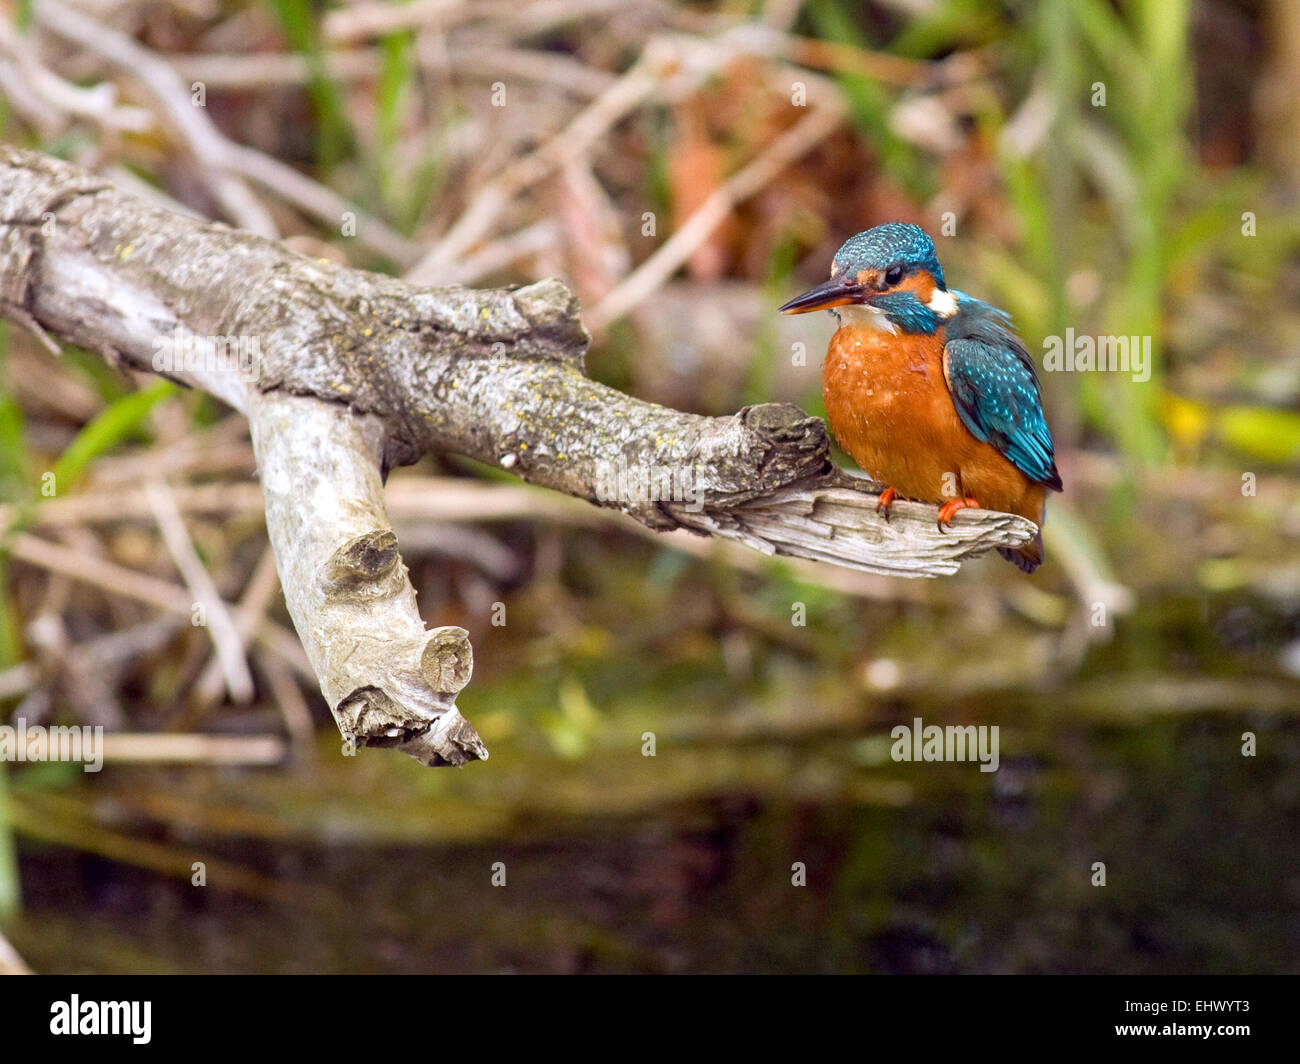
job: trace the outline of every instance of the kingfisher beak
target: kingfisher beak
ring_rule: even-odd
[[[798,314],[861,302],[865,289],[860,285],[849,282],[843,278],[832,278],[787,302],[778,309],[781,314]]]

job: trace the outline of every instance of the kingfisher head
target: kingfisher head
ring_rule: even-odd
[[[932,239],[918,226],[894,222],[860,232],[844,243],[834,256],[829,280],[782,305],[780,312],[790,314],[829,309],[845,324],[896,333],[934,333],[941,324],[957,312],[956,298],[947,289]]]

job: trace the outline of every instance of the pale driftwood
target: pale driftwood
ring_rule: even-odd
[[[487,758],[486,748],[455,706],[454,697],[469,681],[473,658],[466,630],[454,626],[426,631],[416,608],[415,596],[384,509],[379,466],[384,430],[377,417],[355,414],[344,406],[274,391],[252,395],[248,413],[266,502],[267,525],[289,610],[328,701],[345,736],[364,736],[368,745],[393,745],[431,765]]]
[[[898,503],[889,522],[878,516],[873,486],[832,469],[825,424],[784,403],[748,407],[731,417],[709,418],[645,403],[587,379],[582,371],[587,338],[575,299],[554,279],[512,290],[413,287],[385,277],[294,254],[272,241],[143,205],[85,171],[38,154],[0,146],[0,312],[25,328],[92,350],[123,367],[161,374],[211,393],[249,416],[266,497],[268,527],[291,614],[336,720],[361,745],[397,745],[430,764],[461,763],[487,754],[453,702],[471,671],[469,642],[462,629],[424,630],[382,501],[383,473],[437,447],[509,469],[525,480],[628,513],[656,531],[681,528],[738,541],[765,553],[804,557],[891,576],[950,575],[966,557],[1028,541],[1036,529],[1021,517],[964,510],[946,533],[937,530],[934,507]],[[259,355],[244,373],[212,360],[181,366],[155,366],[156,343],[181,328],[196,336],[255,340]]]

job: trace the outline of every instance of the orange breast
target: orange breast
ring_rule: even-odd
[[[874,481],[893,488],[902,497],[937,504],[956,497],[974,496],[983,508],[1017,513],[1041,524],[1046,488],[1032,482],[990,444],[977,440],[960,419],[945,381],[942,364],[943,335],[893,335],[866,328],[846,326],[834,333],[823,368],[823,392],[829,423],[839,443]]]

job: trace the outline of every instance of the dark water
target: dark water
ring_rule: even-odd
[[[1292,720],[1245,721],[1259,733],[1261,753],[1251,760],[1238,754],[1243,718],[1206,714],[1144,726],[1060,730],[1055,754],[1013,755],[992,779],[967,764],[890,768],[889,780],[926,790],[898,808],[816,794],[780,797],[741,788],[665,806],[639,817],[540,818],[513,825],[513,840],[483,845],[311,845],[239,841],[204,849],[206,857],[228,857],[286,883],[319,886],[321,897],[304,903],[257,900],[210,886],[203,888],[68,849],[23,845],[22,868],[29,908],[20,936],[30,962],[46,970],[294,971],[467,971],[1294,972],[1300,953],[1300,879],[1294,855],[1300,828],[1300,727]],[[796,777],[818,759],[834,759],[837,742],[822,739],[783,754]],[[807,886],[791,886],[792,863],[807,867]],[[506,886],[491,886],[492,865],[505,862]],[[1105,862],[1106,886],[1092,886],[1097,861]]]
[[[1300,969],[1300,697],[1284,663],[1297,623],[1290,608],[1254,598],[1152,599],[1119,638],[1086,651],[1066,675],[1052,661],[999,681],[1000,671],[1043,638],[1032,626],[952,618],[879,604],[813,603],[817,623],[794,636],[719,619],[717,586],[675,590],[675,609],[628,610],[599,586],[578,624],[480,640],[480,673],[461,701],[494,752],[488,764],[435,772],[382,750],[343,760],[324,725],[314,761],[291,768],[251,770],[120,768],[52,784],[24,770],[11,771],[11,801],[33,827],[18,836],[25,910],[8,933],[29,964],[41,971],[320,972],[1294,972]],[[890,759],[890,728],[919,716],[929,723],[999,726],[1001,765],[994,774],[968,764],[899,764]],[[901,687],[885,694],[864,687],[862,663],[881,653],[900,662]],[[190,885],[193,861],[208,867],[207,886]],[[641,756],[644,732],[656,732],[656,757]],[[549,598],[532,609],[553,619],[557,604]],[[1254,735],[1255,755],[1243,756],[1243,733]],[[496,863],[504,862],[505,886],[492,885]],[[797,862],[807,883],[791,884]]]

